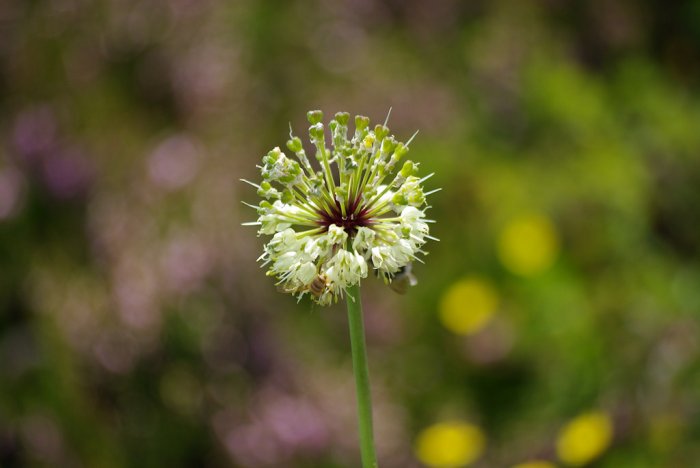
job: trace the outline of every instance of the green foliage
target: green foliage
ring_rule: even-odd
[[[597,410],[611,419],[614,435],[590,466],[690,466],[698,460],[700,263],[700,82],[697,1],[652,5],[642,2],[439,2],[196,2],[96,2],[16,2],[0,12],[0,466],[143,466],[341,467],[358,465],[349,341],[343,308],[320,309],[277,293],[255,263],[262,241],[239,225],[257,216],[239,201],[254,203],[258,196],[238,178],[252,179],[263,154],[291,133],[305,134],[309,107],[365,115],[381,124],[391,106],[386,152],[397,154],[395,168],[410,178],[415,164],[399,160],[405,148],[391,145],[421,131],[410,147],[422,174],[436,173],[426,184],[443,190],[429,197],[432,233],[442,241],[430,244],[426,263],[413,265],[419,284],[400,297],[372,277],[362,284],[380,466],[417,466],[414,443],[422,430],[445,420],[479,427],[486,440],[479,466],[508,466],[534,458],[559,462],[556,448],[561,428],[578,415]],[[468,290],[461,308],[443,299],[451,286],[466,278],[492,289],[497,299],[478,305],[479,291]],[[337,115],[335,129],[367,132],[368,119]],[[287,146],[297,154],[317,151],[292,136]]]

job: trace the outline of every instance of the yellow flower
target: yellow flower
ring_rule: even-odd
[[[603,412],[588,412],[580,415],[568,422],[560,432],[557,440],[556,447],[559,458],[568,465],[580,466],[584,465],[596,458],[610,446],[612,440],[613,430],[612,423],[609,416]]]
[[[415,454],[422,463],[430,467],[441,468],[451,468],[465,466],[476,460],[483,452],[486,441],[484,434],[477,426],[462,422],[453,421],[434,424],[423,430],[418,436],[416,441]]]
[[[543,272],[550,268],[556,259],[559,249],[559,239],[555,228],[549,219],[544,216],[536,214],[531,214],[520,217],[512,221],[504,228],[499,237],[497,246],[499,258],[505,267],[513,273],[526,277],[534,276]]]
[[[487,280],[476,277],[466,277],[452,284],[444,293],[440,303],[439,316],[442,323],[446,328],[455,333],[467,335],[477,333],[485,326],[497,310],[499,299],[496,291]]]

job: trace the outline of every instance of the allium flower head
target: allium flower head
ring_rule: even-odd
[[[354,134],[348,137],[349,113],[337,113],[329,124],[331,147],[327,146],[322,111],[309,111],[308,115],[310,140],[315,147],[316,168],[312,164],[303,147],[300,139],[291,133],[286,147],[295,155],[291,158],[277,146],[264,156],[260,168],[262,179],[259,185],[248,181],[263,199],[256,208],[258,215],[257,221],[244,224],[260,226],[258,233],[272,236],[259,260],[269,267],[267,274],[276,278],[281,289],[301,297],[307,293],[319,304],[327,305],[338,300],[350,286],[357,284],[373,270],[388,283],[425,252],[421,250],[427,239],[431,239],[428,223],[433,222],[425,217],[426,197],[421,184],[430,177],[418,178],[418,163],[403,160],[410,144],[397,141],[385,124],[371,128],[368,117],[356,116]]]

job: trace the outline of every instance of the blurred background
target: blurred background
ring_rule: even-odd
[[[700,1],[417,0],[292,1],[272,0],[8,0],[0,2],[0,467],[359,467],[353,382],[344,307],[319,308],[280,293],[255,262],[266,239],[239,225],[256,217],[240,200],[257,203],[255,191],[238,178],[256,179],[261,155],[287,141],[289,123],[304,137],[307,110],[348,111],[382,122],[391,106],[390,129],[403,142],[419,129],[408,156],[421,163],[421,174],[435,172],[426,189],[444,188],[431,197],[434,236],[425,265],[414,266],[420,284],[401,297],[371,277],[363,285],[378,447],[382,467],[530,466],[699,467],[700,445]]]

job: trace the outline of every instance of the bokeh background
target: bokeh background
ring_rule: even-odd
[[[349,342],[343,306],[321,309],[279,293],[255,262],[265,239],[239,224],[256,216],[239,201],[256,202],[254,190],[238,178],[256,179],[260,156],[287,140],[289,123],[304,136],[306,110],[349,111],[382,122],[391,106],[391,131],[403,142],[420,129],[409,154],[431,178],[431,217],[437,220],[425,265],[414,266],[420,284],[401,297],[373,278],[363,284],[378,447],[382,467],[514,466],[693,467],[700,456],[700,1],[420,0],[289,1],[275,0],[7,0],[0,2],[0,467],[350,467],[359,466]]]

